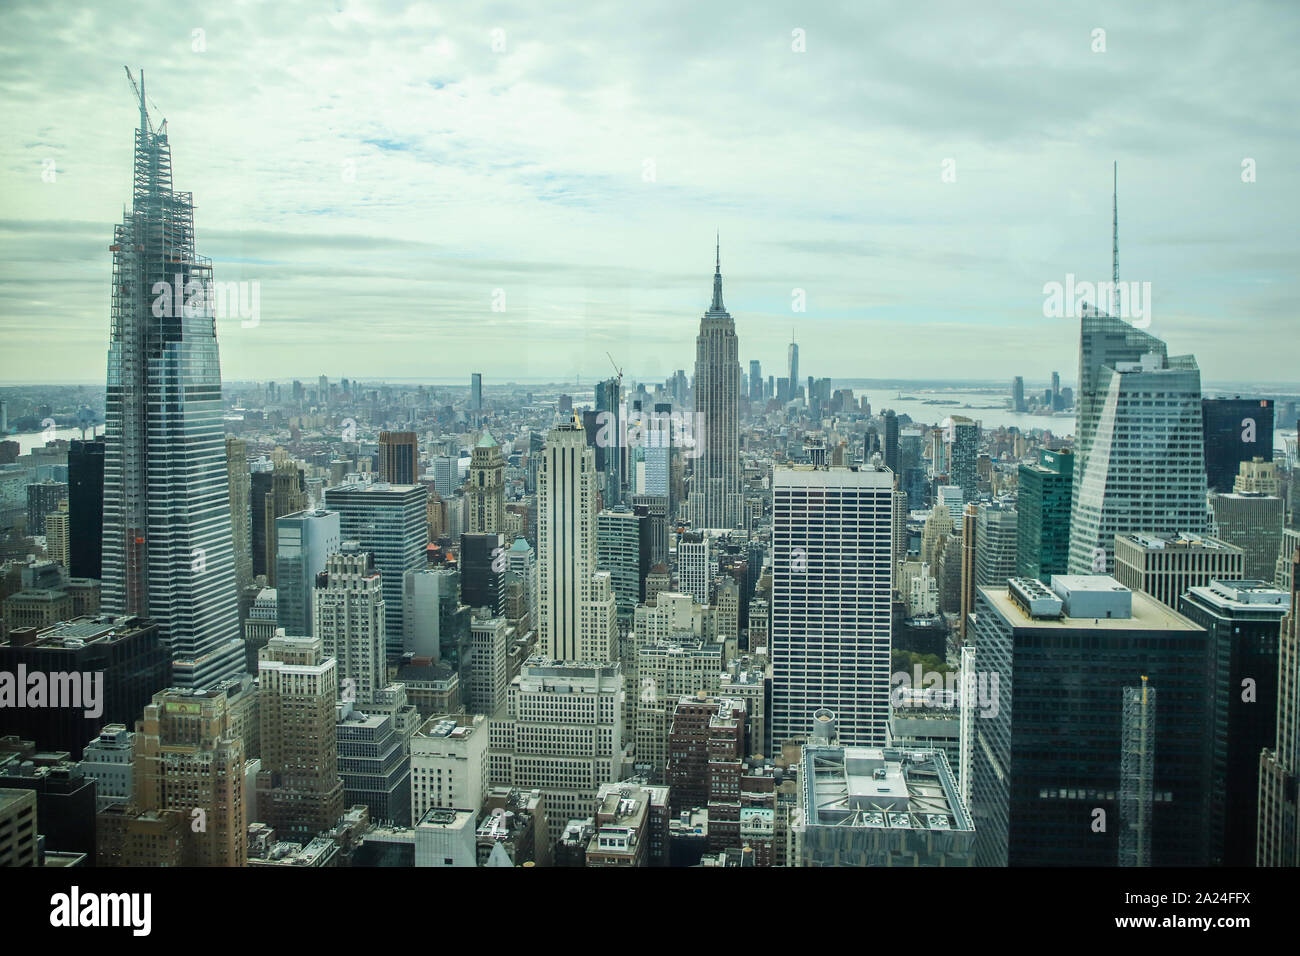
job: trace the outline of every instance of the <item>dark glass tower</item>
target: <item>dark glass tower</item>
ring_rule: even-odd
[[[1257,456],[1269,462],[1273,456],[1274,404],[1272,399],[1202,399],[1202,415],[1207,483],[1210,492],[1231,493],[1241,464]]]
[[[165,122],[155,131],[146,109],[142,78],[139,127],[135,135],[132,208],[114,231],[110,343],[107,368],[103,541],[103,608],[113,613],[154,618],[173,661],[173,684],[182,687],[202,687],[242,673],[243,649],[239,634],[218,348],[211,299],[211,264],[196,254],[192,194],[173,191],[171,157]]]
[[[70,574],[74,577],[100,579],[102,575],[103,510],[105,443],[102,437],[91,441],[71,440],[68,456]]]
[[[1020,465],[1018,480],[1016,574],[1025,577],[1035,577],[1049,584],[1052,574],[1066,574],[1069,554],[1070,511],[1074,456],[1069,450],[1055,451],[1042,450],[1038,465]]]

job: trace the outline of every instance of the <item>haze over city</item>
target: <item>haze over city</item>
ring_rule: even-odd
[[[1009,379],[1032,348],[1036,367],[1074,377],[1077,322],[1044,316],[1045,283],[1110,278],[1112,162],[1118,162],[1121,279],[1151,283],[1152,327],[1175,351],[1197,353],[1206,382],[1295,380],[1295,331],[1297,235],[1296,11],[1271,5],[1007,6],[977,16],[960,3],[914,9],[878,4],[811,10],[780,2],[747,4],[742,12],[685,4],[539,11],[346,3],[313,8],[135,6],[129,24],[111,7],[69,13],[39,2],[7,5],[0,76],[10,134],[0,151],[0,305],[5,335],[0,382],[103,380],[112,226],[128,193],[135,105],[120,64],[142,68],[157,118],[168,119],[178,188],[194,191],[199,251],[213,259],[215,280],[260,283],[260,322],[218,321],[224,380],[328,374],[427,380],[460,379],[469,354],[489,379],[573,381],[608,374],[607,350],[630,375],[655,380],[689,364],[694,325],[708,288],[716,229],[743,360],[778,361],[793,330],[809,366],[833,377]]]

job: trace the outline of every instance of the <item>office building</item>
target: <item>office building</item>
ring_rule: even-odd
[[[310,501],[306,488],[305,471],[294,462],[284,457],[275,457],[269,475],[269,485],[261,503],[261,520],[264,525],[262,540],[265,571],[269,584],[276,585],[276,557],[278,550],[278,518],[292,514],[299,513],[308,509]]]
[[[466,710],[471,713],[490,715],[498,714],[505,706],[509,679],[508,662],[508,644],[512,633],[505,619],[499,616],[488,616],[486,612],[479,611],[470,626],[472,649],[467,680],[462,687]]]
[[[1232,491],[1240,466],[1256,457],[1270,461],[1274,444],[1275,405],[1272,399],[1245,399],[1239,398],[1202,399],[1201,407],[1205,454],[1205,468],[1208,491],[1224,493]]]
[[[343,783],[338,774],[338,755],[336,745],[335,704],[338,694],[338,666],[334,658],[323,656],[320,638],[277,635],[261,650],[259,658],[259,706],[262,767],[256,778],[257,818],[273,827],[282,838],[305,843],[321,831],[330,829],[343,814]]]
[[[249,606],[244,624],[245,671],[251,675],[257,672],[258,653],[276,633],[278,626],[278,600],[276,590],[271,588],[261,588]]]
[[[73,577],[101,579],[102,570],[105,439],[101,437],[93,440],[72,440],[69,444],[68,459],[70,563],[69,570]]]
[[[1210,773],[1210,861],[1212,865],[1251,866],[1255,864],[1260,751],[1276,745],[1276,716],[1278,712],[1278,670],[1281,621],[1289,609],[1290,595],[1261,581],[1213,581],[1207,586],[1193,586],[1180,597],[1180,613],[1209,632],[1212,714],[1206,733],[1213,742],[1213,758]]]
[[[1133,590],[1143,591],[1171,609],[1179,609],[1180,598],[1192,587],[1204,587],[1215,581],[1241,581],[1244,577],[1244,551],[1240,548],[1208,535],[1127,533],[1115,536],[1115,577],[1119,583]]]
[[[1071,519],[1070,569],[1073,574],[1110,573],[1114,570],[1114,535],[1134,531],[1163,533],[1208,531],[1203,448],[1200,421],[1200,373],[1191,355],[1165,359],[1161,351],[1150,351],[1138,361],[1118,363],[1118,367],[1103,367],[1098,373],[1097,383],[1102,395],[1086,456],[1081,453],[1076,468],[1076,486]]]
[[[504,474],[505,464],[500,445],[485,428],[471,454],[466,495],[468,506],[468,532],[473,534],[505,532],[505,489]]]
[[[538,512],[538,612],[539,646],[543,654],[556,660],[616,660],[617,634],[616,606],[610,574],[597,571],[597,499],[599,479],[593,451],[587,445],[583,429],[574,422],[565,422],[550,430],[539,475]]]
[[[625,713],[631,711],[636,762],[652,782],[666,782],[670,735],[674,716],[679,700],[701,693],[717,695],[724,667],[723,646],[716,642],[691,639],[684,634],[674,640],[660,638],[646,643],[638,633],[633,685],[626,697]]]
[[[891,617],[892,477],[889,471],[795,468],[777,468],[773,474],[771,654],[774,669],[770,728],[774,747],[804,735],[813,711],[824,705],[840,714],[841,738],[854,745],[882,745],[888,716]]]
[[[761,372],[761,364],[759,360],[751,360],[749,364],[749,397],[752,402],[761,402],[764,398],[763,378]]]
[[[964,806],[945,755],[941,750],[912,750],[845,746],[834,743],[813,742],[802,748],[798,774],[798,804],[794,818],[795,865],[805,867],[963,867],[973,865],[975,830],[970,814]]]
[[[27,519],[26,528],[29,535],[45,535],[45,520],[47,515],[58,510],[59,504],[66,501],[68,497],[68,483],[47,480],[42,482],[27,485]]]
[[[1277,678],[1276,745],[1262,750],[1259,760],[1258,818],[1255,862],[1257,866],[1300,866],[1300,796],[1296,784],[1300,768],[1300,615],[1300,547],[1296,547],[1287,558],[1291,568],[1290,610],[1281,622]]]
[[[695,417],[701,432],[691,436],[695,444],[690,498],[691,522],[695,528],[734,528],[740,526],[743,500],[740,477],[738,408],[740,371],[735,323],[723,304],[719,249],[715,271],[712,304],[702,318],[696,344],[696,361],[693,388]],[[792,347],[792,363],[797,369],[797,348]]]
[[[1074,463],[1074,454],[1068,450],[1053,451],[1044,449],[1040,451],[1038,464],[1020,464],[1018,472],[1016,574],[1023,577],[1035,577],[1048,584],[1053,574],[1063,574],[1068,570],[1070,505]]]
[[[156,694],[136,725],[135,744],[136,803],[140,811],[177,811],[188,824],[185,834],[184,859],[187,866],[244,866],[247,856],[245,833],[246,818],[243,738],[232,729],[227,693],[221,690],[169,689]]]
[[[1251,580],[1272,580],[1275,574],[1277,558],[1281,549],[1284,513],[1284,502],[1280,497],[1249,492],[1211,493],[1209,500],[1218,534],[1221,539],[1242,549],[1245,553],[1244,576]]]
[[[973,721],[971,809],[976,828],[976,863],[982,866],[1123,866],[1129,837],[1136,834],[1145,851],[1137,856],[1151,866],[1203,866],[1208,862],[1209,763],[1206,630],[1142,592],[1131,591],[1109,576],[1054,576],[1051,590],[1033,578],[1014,578],[1003,588],[978,588],[974,641],[977,682],[966,687],[978,712]],[[1134,766],[1129,759],[1130,735],[1144,716],[1149,734]],[[1126,707],[1145,688],[1148,707]]]
[[[66,569],[70,563],[70,517],[66,498],[57,503],[56,510],[45,514],[46,553],[49,559]]]
[[[378,692],[387,685],[386,654],[386,602],[379,574],[369,553],[362,551],[355,542],[346,542],[340,552],[329,556],[324,572],[318,575],[313,593],[313,636],[320,640],[322,654],[337,663],[337,679],[342,699],[367,705],[376,700]]]
[[[650,518],[647,510],[622,507],[617,509],[606,509],[597,514],[597,570],[609,572],[619,617],[626,621],[630,620],[636,605],[644,600],[645,578],[651,567],[651,547]]]
[[[229,505],[231,520],[233,550],[237,591],[241,593],[253,584],[252,525],[252,478],[249,466],[247,442],[227,434],[226,439],[226,458]]]
[[[709,605],[711,600],[710,587],[713,577],[712,541],[709,536],[687,532],[679,537],[677,547],[677,557],[679,584],[681,591],[690,595],[701,605]]]
[[[405,572],[424,568],[427,564],[426,489],[423,485],[393,485],[385,483],[350,483],[326,489],[326,508],[339,513],[342,539],[357,541],[361,549],[372,554],[375,570],[379,572],[386,605],[387,652],[391,656],[400,656],[402,647],[404,606],[402,592]]]
[[[312,636],[313,594],[317,575],[325,570],[328,557],[339,551],[341,544],[341,523],[339,513],[321,510],[299,512],[277,518],[276,585],[278,625],[290,636]]]
[[[477,853],[476,830],[477,809],[450,809],[430,808],[416,824],[414,836],[414,866],[419,867],[477,867]]]
[[[502,616],[505,611],[505,591],[507,564],[505,535],[498,532],[491,533],[462,534],[460,538],[460,578],[461,602],[471,608],[486,609],[494,616]]]
[[[62,706],[16,706],[0,692],[4,732],[34,741],[44,750],[66,751],[77,759],[85,746],[107,723],[133,724],[156,693],[169,686],[171,672],[169,655],[160,640],[156,623],[146,619],[97,615],[79,617],[40,628],[16,628],[0,639],[0,674],[12,675],[11,693],[28,694],[37,675],[45,675],[51,704],[62,697]]]
[[[391,431],[381,431],[379,435],[378,448],[379,481],[397,485],[416,485],[419,475],[419,447],[416,433],[408,431],[397,432]]]
[[[624,687],[620,666],[613,662],[559,662],[536,656],[524,663],[508,689],[506,712],[490,721],[489,778],[490,784],[541,790],[554,817],[567,820],[588,812],[602,783],[619,778],[624,753],[623,732]]]
[[[393,714],[358,708],[352,701],[340,701],[336,707],[336,730],[339,774],[343,781],[344,806],[366,805],[372,819],[389,822],[397,826],[409,827],[411,822],[411,768],[409,736],[399,729]]]
[[[481,807],[488,792],[488,716],[467,714],[442,714],[428,718],[411,739],[411,810],[413,818],[420,819],[429,808]]]
[[[40,854],[37,827],[37,799],[35,791],[30,789],[0,789],[0,867],[36,867],[42,865]]]
[[[134,801],[135,785],[134,762],[134,735],[123,723],[108,723],[85,747],[80,764],[83,774],[96,781],[96,806],[97,812],[116,804],[128,804]]]
[[[978,505],[976,528],[976,585],[984,587],[1001,587],[1006,580],[1017,575],[1017,551],[1019,516],[1015,506],[1003,503]]]

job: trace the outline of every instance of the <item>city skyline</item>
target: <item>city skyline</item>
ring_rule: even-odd
[[[329,376],[458,378],[477,334],[491,334],[500,346],[477,364],[485,377],[564,380],[608,375],[607,350],[630,375],[655,380],[688,365],[700,273],[715,228],[728,241],[731,308],[746,321],[742,359],[778,369],[794,328],[807,367],[843,379],[889,370],[963,378],[975,364],[1008,381],[1028,336],[1044,367],[1071,368],[1075,321],[1045,317],[1045,284],[1110,278],[1110,163],[1118,160],[1121,280],[1152,282],[1152,330],[1179,352],[1202,354],[1206,382],[1287,378],[1285,352],[1257,347],[1289,332],[1296,239],[1284,216],[1296,201],[1294,178],[1278,175],[1294,144],[1285,95],[1259,75],[1294,45],[1299,21],[1284,19],[1264,34],[1217,15],[1151,30],[1122,12],[1020,11],[1025,20],[1010,37],[992,20],[925,21],[932,44],[902,48],[893,38],[912,32],[905,12],[883,36],[862,15],[758,10],[741,24],[711,10],[615,31],[594,16],[440,21],[433,12],[353,5],[327,16],[262,13],[253,37],[234,11],[213,12],[175,36],[148,25],[128,43],[78,46],[49,13],[29,8],[21,28],[35,45],[84,65],[36,93],[12,59],[0,67],[20,135],[5,147],[0,300],[9,318],[0,380],[96,380],[105,339],[107,239],[130,158],[119,132],[133,107],[120,63],[143,66],[150,98],[182,146],[176,175],[196,189],[196,232],[219,281],[260,284],[260,317],[217,321],[227,380],[280,378],[286,352]],[[74,121],[50,99],[67,95],[95,118]],[[1228,67],[1224,51],[1251,50],[1249,75]],[[1017,57],[1031,62],[1037,85],[1017,84]],[[75,35],[97,36],[98,14],[84,12]],[[980,124],[990,95],[998,96],[1000,124]],[[938,337],[945,349],[919,352],[915,336]],[[861,350],[837,348],[847,334],[866,340]],[[761,66],[761,98],[744,78]],[[1185,72],[1189,48],[1200,53],[1197,73]],[[657,68],[674,49],[682,70]],[[1248,99],[1251,120],[1232,109]]]

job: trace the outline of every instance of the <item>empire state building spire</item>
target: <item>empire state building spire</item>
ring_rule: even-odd
[[[710,309],[711,312],[725,312],[725,308],[722,297],[722,278],[720,272],[720,236],[716,237],[715,260],[715,270],[713,296],[712,303]]]

